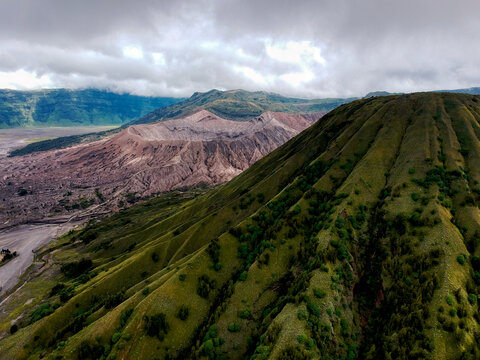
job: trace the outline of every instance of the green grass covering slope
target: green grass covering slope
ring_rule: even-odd
[[[166,195],[62,237],[45,249],[41,257],[52,265],[35,280],[54,285],[49,291],[40,285],[34,288],[41,301],[30,307],[22,302],[15,310],[17,329],[0,341],[0,358],[7,359],[324,359],[479,359],[480,319],[478,308],[480,291],[480,214],[478,206],[480,199],[480,97],[471,95],[420,93],[358,100],[339,108],[223,186],[203,193],[177,193]]]

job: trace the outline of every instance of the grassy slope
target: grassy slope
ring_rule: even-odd
[[[86,357],[116,359],[174,358],[333,359],[381,359],[426,358],[437,359],[478,358],[480,334],[478,307],[480,268],[478,240],[480,234],[479,192],[480,170],[480,100],[479,96],[425,93],[359,100],[339,108],[223,186],[192,199],[162,198],[60,239],[42,254],[59,264],[83,257],[93,259],[92,278],[84,284],[63,278],[55,264],[41,278],[50,284],[58,280],[74,286],[75,296],[64,304],[41,286],[35,286],[36,295],[60,306],[54,313],[26,327],[20,319],[20,331],[0,341],[0,358],[38,358],[42,356]],[[169,326],[166,336],[150,337],[146,331],[147,317],[164,313]],[[104,307],[107,296],[125,291],[117,305]],[[202,274],[212,281],[210,290],[203,293],[198,291]],[[190,309],[186,321],[175,317],[182,305]]]

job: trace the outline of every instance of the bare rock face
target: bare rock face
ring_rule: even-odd
[[[4,211],[0,212],[0,222],[6,224],[42,218],[48,215],[71,215],[87,211],[94,213],[107,209],[115,209],[136,198],[202,183],[217,184],[228,181],[246,169],[255,162],[315,122],[322,114],[311,114],[305,115],[267,112],[246,122],[237,122],[223,119],[203,109],[187,117],[153,124],[131,126],[107,139],[66,149],[33,154],[20,157],[0,159],[0,166],[3,170],[0,180],[0,198]]]

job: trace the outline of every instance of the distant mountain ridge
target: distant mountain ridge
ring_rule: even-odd
[[[0,128],[39,126],[77,126],[100,125],[120,125],[142,116],[156,109],[176,103],[184,99],[179,98],[163,97],[148,97],[126,94],[119,94],[101,90],[91,89],[79,90],[57,89],[27,91],[7,90],[0,90]]]
[[[225,119],[240,121],[248,120],[267,111],[294,113],[306,113],[327,112],[343,104],[347,103],[357,98],[344,98],[306,99],[287,97],[278,94],[261,91],[251,92],[239,89],[235,90],[223,91],[214,89],[204,93],[196,92],[189,98],[179,103],[164,108],[158,109],[147,115],[139,119],[132,122],[131,124],[149,123],[187,116],[195,112],[199,109],[204,109],[212,113]]]
[[[473,95],[480,95],[480,87],[470,87],[472,88],[468,88],[449,90],[434,90],[430,92],[441,93],[445,93],[443,92],[450,93],[468,94]],[[367,93],[364,97],[365,98],[376,97],[380,96],[401,95],[406,93],[401,92],[397,92],[377,91]]]
[[[268,111],[299,114],[304,113],[325,113],[341,105],[357,99],[355,98],[343,99],[339,98],[310,100],[285,97],[280,95],[261,91],[255,92],[250,92],[243,90],[233,90],[227,91],[211,90],[204,93],[196,92],[189,98],[177,103],[156,110],[139,119],[124,124],[122,128],[132,125],[152,123],[185,117],[193,114],[201,110],[206,110],[224,119],[238,121],[247,121]],[[96,141],[116,133],[122,129],[116,129],[103,132],[65,137],[33,143],[12,152],[10,156],[19,156],[34,152],[65,148],[76,144]]]

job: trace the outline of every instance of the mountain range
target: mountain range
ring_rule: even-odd
[[[77,90],[59,89],[28,91],[5,90],[0,90],[0,128],[43,126],[63,126],[120,125],[141,117],[157,109],[182,101],[182,98],[160,97],[145,97],[126,94],[119,94],[111,92],[93,89]]]
[[[7,312],[0,314],[0,359],[13,359],[312,359],[480,359],[480,266],[479,253],[480,215],[478,205],[480,198],[480,96],[461,94],[419,93],[362,99],[338,107],[224,185],[212,189],[170,192],[64,235],[37,254],[37,262],[16,298],[2,303]],[[135,127],[123,135],[168,134],[167,128],[145,132]]]
[[[234,90],[226,91],[213,90],[203,93],[195,93],[191,97],[176,104],[157,109],[146,115],[122,126],[122,128],[136,124],[145,124],[185,117],[201,110],[205,110],[226,120],[241,121],[247,121],[268,111],[290,113],[294,114],[301,113],[325,113],[344,103],[354,100],[354,98],[346,99],[322,99],[312,100],[284,97],[280,95],[264,92],[250,92],[242,90]],[[81,143],[87,143],[99,140],[118,132],[121,128],[89,134],[64,137],[36,142],[11,152],[12,156],[24,155],[33,152],[64,148]]]

